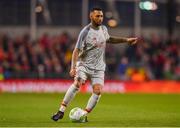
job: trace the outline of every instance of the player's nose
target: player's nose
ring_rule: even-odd
[[[102,18],[99,18],[98,22],[102,22]]]

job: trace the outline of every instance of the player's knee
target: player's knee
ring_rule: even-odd
[[[93,93],[98,94],[96,95],[101,95],[102,90],[102,86],[100,85],[94,85],[93,88]]]
[[[94,93],[98,95],[101,95],[101,90],[100,89],[97,89],[93,90],[93,94]]]
[[[82,86],[84,82],[85,81],[80,78],[78,78],[78,79],[74,81],[74,85],[78,88],[80,88],[80,86]]]
[[[81,88],[79,87],[81,86],[79,82],[75,80],[74,83],[74,84],[77,88]]]

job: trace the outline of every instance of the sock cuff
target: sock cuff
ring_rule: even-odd
[[[62,106],[67,107],[67,104],[63,102],[61,104]]]
[[[91,109],[83,109],[88,113],[92,112],[91,111]]]

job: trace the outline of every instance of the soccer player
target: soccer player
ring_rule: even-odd
[[[86,107],[84,110],[84,114],[86,115],[91,112],[96,105],[99,100],[100,99],[102,90],[104,83],[105,61],[104,59],[106,43],[110,43],[114,44],[125,43],[134,44],[137,42],[137,38],[128,38],[114,37],[109,35],[106,26],[102,25],[103,19],[103,13],[101,8],[94,8],[90,11],[90,15],[91,23],[86,26],[82,29],[80,33],[75,47],[72,55],[72,59],[70,72],[70,76],[74,77],[74,82],[69,88],[66,93],[59,109],[57,113],[56,113],[52,116],[52,120],[57,121],[63,118],[65,110],[68,105],[73,98],[76,94],[81,86],[84,84],[87,79],[90,79],[93,90],[91,97],[90,97]]]

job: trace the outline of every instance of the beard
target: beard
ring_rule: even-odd
[[[96,22],[97,26],[101,26],[103,24],[101,23],[97,23]]]
[[[96,23],[98,22],[92,21],[93,25],[97,27],[102,25],[102,22]]]

